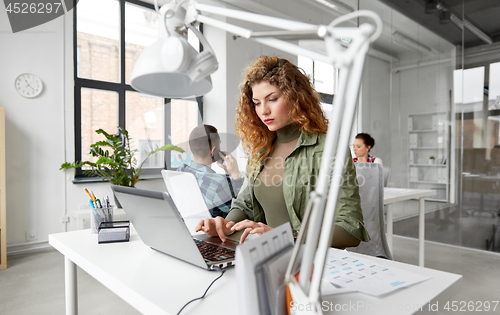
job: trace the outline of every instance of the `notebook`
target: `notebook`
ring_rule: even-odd
[[[236,247],[238,242],[228,239],[223,244],[219,237],[211,237],[207,235],[191,235],[184,221],[168,193],[121,186],[112,185],[111,188],[130,221],[145,244],[155,250],[205,269],[214,270],[232,265],[234,260]]]

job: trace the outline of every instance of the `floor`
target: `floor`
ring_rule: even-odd
[[[8,268],[0,272],[0,315],[50,315],[65,314],[64,275],[64,256],[55,250],[51,250],[31,254],[17,255],[8,258]],[[125,315],[140,314],[125,302],[78,267],[78,282],[79,308],[80,314],[121,314]]]
[[[42,252],[12,256],[8,258],[8,269],[0,271],[0,315],[52,315],[65,313],[64,296],[64,261],[63,256],[53,249]],[[453,299],[459,302],[464,301],[482,302],[500,300],[500,254],[440,244],[432,242],[426,242],[426,267],[464,275],[462,291]],[[79,310],[80,314],[113,314],[134,315],[139,313],[120,298],[106,288],[83,271],[78,268],[78,280]],[[416,239],[394,236],[394,256],[395,260],[418,265],[418,243]],[[440,305],[438,315],[451,313],[444,310],[444,305]],[[480,313],[500,314],[500,304],[494,312],[482,312]]]

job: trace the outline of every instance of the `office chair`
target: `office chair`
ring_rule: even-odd
[[[383,166],[383,173],[384,183],[384,187],[387,187],[389,178],[390,176],[391,168],[386,166]]]
[[[384,178],[381,164],[371,163],[355,163],[357,177],[359,185],[359,192],[361,199],[361,204],[364,220],[364,224],[371,238],[370,242],[363,242],[357,247],[346,248],[347,250],[355,252],[393,260],[387,241],[385,227],[383,198],[383,182]]]
[[[191,173],[166,170],[162,170],[161,172],[169,194],[181,215],[185,219],[198,219],[200,220],[210,218],[212,217],[205,202],[195,176]]]

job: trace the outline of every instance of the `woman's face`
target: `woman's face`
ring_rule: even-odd
[[[368,155],[368,153],[371,147],[370,146],[366,146],[363,140],[361,139],[355,139],[353,146],[354,153],[356,156],[357,157],[367,157]]]
[[[289,111],[287,104],[285,102],[284,96],[279,88],[265,81],[262,81],[252,86],[252,90],[253,94],[252,99],[256,113],[263,123],[267,126],[270,131],[275,131],[290,124],[291,121],[288,115]]]

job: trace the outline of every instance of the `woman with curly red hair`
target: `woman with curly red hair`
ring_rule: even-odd
[[[240,239],[240,243],[250,234],[260,234],[289,221],[295,234],[299,231],[310,192],[315,189],[325,142],[328,124],[320,106],[320,100],[308,77],[295,65],[288,60],[276,57],[262,56],[247,68],[241,90],[236,119],[236,131],[249,155],[249,160],[245,181],[237,198],[233,200],[230,212],[226,218],[219,217],[201,221],[195,229],[213,236],[219,235],[224,242],[226,235],[245,229]],[[359,190],[355,177],[354,166],[349,151],[340,192],[334,231],[332,235],[331,245],[339,248],[356,246],[362,241],[368,241],[369,237],[364,227],[360,203]]]

